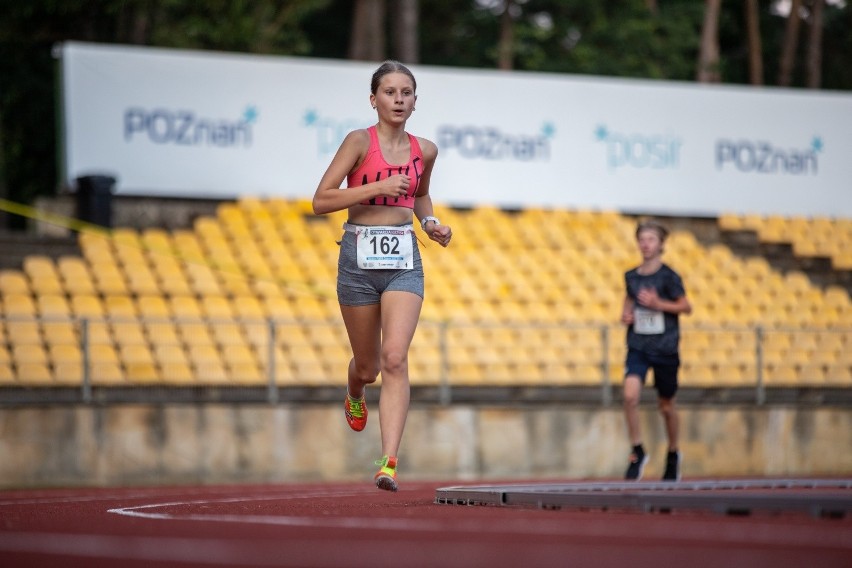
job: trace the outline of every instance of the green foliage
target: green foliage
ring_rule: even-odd
[[[57,176],[56,159],[57,140],[55,111],[58,85],[51,51],[54,43],[71,40],[344,59],[348,51],[354,0],[33,0],[0,0],[0,133],[5,171],[0,171],[0,188],[6,187],[10,198],[28,203],[37,195],[54,193]],[[705,2],[701,0],[657,0],[658,9],[652,13],[645,0],[515,0],[511,13],[513,25],[513,67],[520,70],[690,81],[694,79]],[[431,65],[478,68],[496,68],[503,2],[496,0],[420,0],[420,63]],[[852,90],[852,1],[847,5],[826,5],[823,45],[823,84],[826,89]],[[744,10],[741,2],[723,2],[719,25],[720,67],[723,83],[748,82],[748,56]],[[774,0],[759,0],[765,84],[775,84],[786,20],[770,11]],[[803,86],[808,27],[802,26],[794,85]],[[388,31],[394,24],[394,0],[386,0]],[[392,40],[386,42],[389,57],[394,57]]]

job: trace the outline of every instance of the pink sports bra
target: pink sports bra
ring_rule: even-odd
[[[404,207],[413,209],[420,178],[423,171],[423,153],[415,136],[408,134],[411,149],[408,161],[405,165],[392,165],[386,162],[382,154],[375,126],[371,126],[367,129],[370,136],[370,145],[365,159],[361,165],[347,177],[347,187],[355,187],[382,180],[394,175],[402,174],[410,176],[412,180],[406,196],[393,198],[381,196],[362,202],[361,205],[380,205]]]

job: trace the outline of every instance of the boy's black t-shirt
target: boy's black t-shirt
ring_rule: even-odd
[[[627,346],[651,355],[662,356],[678,355],[679,335],[679,319],[677,314],[650,311],[640,305],[637,298],[639,291],[643,288],[654,288],[661,299],[673,301],[686,295],[681,277],[664,263],[659,270],[649,275],[640,275],[637,267],[625,273],[626,294],[634,301],[636,321],[627,328]]]

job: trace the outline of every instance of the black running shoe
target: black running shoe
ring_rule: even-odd
[[[633,447],[630,457],[630,461],[625,474],[625,480],[633,480],[637,481],[641,479],[645,465],[648,459],[648,456],[645,452],[641,444]]]
[[[680,481],[680,453],[676,451],[671,451],[667,453],[665,470],[662,479],[664,481]]]

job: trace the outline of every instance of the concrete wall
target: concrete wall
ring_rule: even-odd
[[[0,487],[180,483],[278,482],[313,480],[370,480],[380,451],[377,408],[364,432],[356,434],[347,428],[340,405],[210,405],[143,405],[36,407],[0,409]],[[494,407],[455,405],[448,407],[420,405],[412,407],[400,455],[401,479],[476,480],[515,478],[620,478],[628,451],[620,409],[553,405]],[[682,406],[683,477],[852,475],[852,409],[845,407],[801,408],[791,407]],[[661,473],[665,441],[661,420],[651,405],[642,414],[646,445],[653,456],[646,470],[646,479],[657,479]]]

